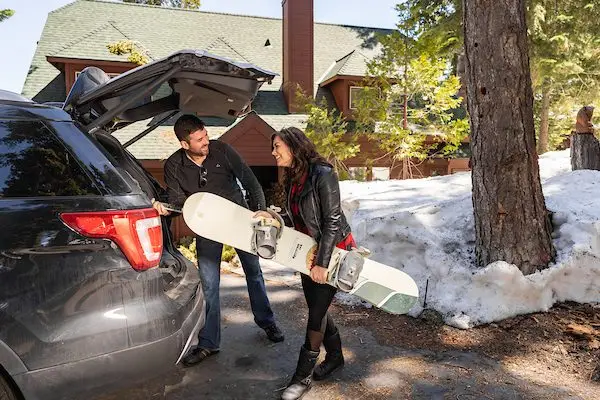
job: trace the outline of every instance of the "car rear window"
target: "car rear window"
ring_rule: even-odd
[[[99,195],[99,191],[80,167],[78,163],[51,131],[40,121],[10,121],[0,120],[0,198],[19,197]]]
[[[99,146],[97,142],[92,140],[72,122],[61,122],[49,121],[47,122],[71,153],[77,157],[77,159],[88,173],[94,178],[94,182],[105,194],[119,195],[140,193],[139,186],[117,162]]]

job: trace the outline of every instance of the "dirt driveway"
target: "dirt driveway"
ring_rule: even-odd
[[[487,357],[485,349],[468,343],[473,332],[455,330],[431,321],[418,320],[407,317],[390,317],[376,310],[356,309],[338,305],[333,307],[334,317],[338,319],[344,343],[347,365],[329,381],[317,383],[303,399],[449,399],[460,400],[485,399],[600,399],[600,384],[579,380],[576,375],[570,376],[536,361],[503,358],[494,354]],[[102,400],[127,399],[131,400],[162,399],[176,400],[207,399],[277,399],[295,367],[298,351],[302,343],[306,312],[301,289],[280,283],[268,281],[268,289],[273,306],[286,337],[285,343],[272,344],[252,322],[244,278],[232,273],[223,273],[221,286],[223,328],[222,337],[222,350],[219,354],[192,368],[171,367],[166,374],[139,383],[137,388],[104,396]],[[454,338],[454,344],[440,345],[440,334]],[[430,341],[437,336],[436,346]],[[598,354],[589,353],[591,359]],[[506,349],[509,354],[515,349]],[[497,344],[504,343],[498,338]]]

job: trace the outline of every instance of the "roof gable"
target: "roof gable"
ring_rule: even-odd
[[[275,158],[267,156],[271,153],[271,137],[275,130],[260,117],[255,112],[251,112],[231,126],[229,130],[218,139],[233,146],[247,163],[254,166],[261,165],[276,166]]]
[[[367,76],[367,65],[371,58],[368,57],[360,51],[355,49],[351,51],[351,52],[335,62],[320,80],[319,84],[324,85],[333,78],[337,76]]]
[[[61,47],[50,52],[47,56],[67,58],[94,59],[106,61],[116,61],[127,62],[127,56],[123,55],[119,56],[111,53],[107,50],[107,44],[125,40],[132,40],[117,25],[113,20],[100,25],[81,36],[74,38],[67,42]]]
[[[235,60],[240,61],[251,62],[249,58],[244,56],[229,44],[224,37],[219,37],[208,46],[206,50],[213,54]]]
[[[260,141],[266,140],[270,142],[271,135],[275,130],[254,112],[252,112],[241,118],[229,127],[228,131],[218,138],[220,140],[232,144],[239,140],[250,127],[254,128],[262,136]]]

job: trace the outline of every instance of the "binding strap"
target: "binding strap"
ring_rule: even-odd
[[[273,207],[266,210],[273,218],[267,218],[261,217],[255,222],[253,224],[252,249],[262,258],[271,259],[275,256],[277,241],[281,236],[283,230],[284,224],[282,217],[278,214]]]
[[[343,255],[340,254],[334,261],[329,273],[329,281],[337,288],[345,292],[351,292],[359,277],[364,265],[365,259],[370,253],[370,251],[362,247],[358,249],[354,248]]]

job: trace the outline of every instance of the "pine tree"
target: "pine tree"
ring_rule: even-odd
[[[335,109],[329,106],[324,99],[318,101],[307,95],[297,88],[295,102],[299,105],[303,106],[307,115],[307,125],[305,131],[308,138],[315,144],[317,151],[333,165],[341,179],[343,179],[348,176],[348,169],[344,161],[357,155],[360,151],[360,147],[357,136],[348,132],[348,124],[344,117]]]
[[[1,22],[9,18],[14,15],[14,10],[8,9],[2,9],[4,10],[0,10],[0,22]]]
[[[499,260],[514,264],[526,275],[547,267],[556,254],[551,239],[552,228],[542,192],[535,141],[533,113],[533,95],[530,74],[527,35],[525,0],[464,0],[464,27],[467,85],[467,99],[471,130],[473,200],[476,237],[476,256],[478,264],[482,267]]]
[[[583,2],[544,0],[530,0],[529,5],[529,32],[533,88],[536,95],[536,116],[540,126],[539,131],[538,152],[543,153],[549,150],[551,142],[561,142],[570,132],[574,114],[580,107],[598,99],[600,88],[600,32],[597,28],[597,22],[600,17],[600,5],[593,3],[589,0]]]
[[[462,100],[457,95],[461,83],[457,76],[449,72],[450,60],[445,54],[450,54],[456,38],[435,38],[426,31],[427,23],[423,22],[420,17],[415,16],[421,1],[411,0],[398,5],[399,23],[395,32],[379,38],[382,53],[368,64],[368,77],[363,83],[364,88],[359,98],[355,116],[362,131],[369,132],[369,136],[389,155],[402,163],[402,178],[411,178],[414,160],[423,160],[433,154],[448,154],[457,148],[468,133],[468,122],[456,114]],[[427,137],[434,137],[440,142],[433,146],[425,145]]]

